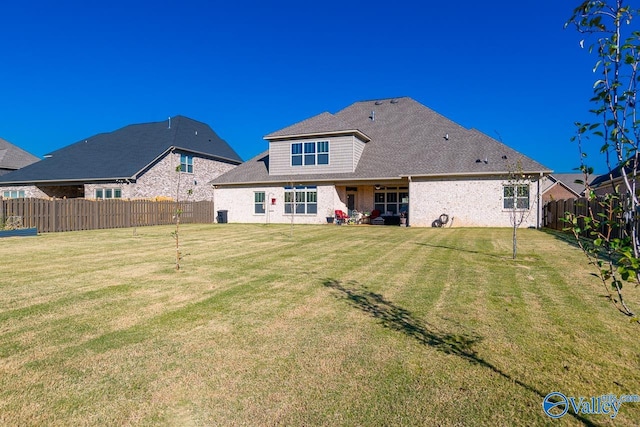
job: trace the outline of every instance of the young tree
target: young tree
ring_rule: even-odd
[[[176,271],[180,271],[182,256],[180,244],[180,224],[181,216],[183,212],[183,208],[180,197],[181,193],[181,189],[180,189],[182,170],[182,165],[178,165],[176,168],[177,177],[176,194],[176,205],[173,218],[175,222],[175,230],[171,233],[175,241],[175,247],[176,251],[175,258],[175,267]],[[187,191],[187,199],[192,195],[192,188]]]
[[[517,230],[528,218],[533,207],[537,207],[537,201],[531,203],[530,196],[530,189],[531,177],[527,175],[523,172],[522,164],[519,159],[515,164],[509,165],[506,184],[504,187],[504,208],[509,209],[510,221],[512,228],[512,258],[516,260],[517,254]]]
[[[580,169],[584,175],[588,203],[584,208],[584,213],[578,215],[567,213],[566,219],[578,242],[591,264],[596,267],[597,275],[606,289],[610,299],[621,312],[638,322],[638,318],[628,306],[623,297],[623,283],[630,282],[640,283],[640,243],[638,239],[638,196],[636,191],[640,134],[640,123],[637,113],[638,64],[640,59],[640,32],[633,27],[639,11],[626,4],[627,0],[587,0],[578,6],[565,26],[574,25],[577,30],[593,43],[589,48],[590,52],[596,52],[598,58],[593,71],[599,75],[593,86],[594,95],[591,100],[596,106],[591,111],[597,118],[596,123],[577,123],[577,133],[573,139],[577,141],[581,156]],[[589,183],[589,177],[594,171],[589,165],[582,145],[590,136],[602,142],[600,151],[604,155],[609,172],[609,181],[606,194],[599,197]],[[585,38],[579,43],[584,46]]]

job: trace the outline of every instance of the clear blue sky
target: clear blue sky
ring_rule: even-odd
[[[589,113],[596,58],[578,45],[581,37],[573,28],[562,28],[578,1],[540,0],[536,2],[463,0],[455,2],[405,1],[226,1],[186,0],[170,2],[112,0],[108,2],[23,0],[3,3],[0,22],[0,136],[38,156],[98,133],[112,131],[129,124],[158,121],[180,114],[207,123],[246,160],[268,148],[263,135],[325,111],[335,112],[356,101],[390,97],[409,96],[465,127],[477,129],[505,143],[558,172],[568,172],[580,164],[577,145],[569,140],[574,132],[574,122],[595,120]],[[591,154],[599,172],[606,171],[599,155]]]

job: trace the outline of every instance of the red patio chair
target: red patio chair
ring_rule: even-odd
[[[350,218],[344,211],[340,210],[335,210],[336,225],[340,225],[348,222]]]

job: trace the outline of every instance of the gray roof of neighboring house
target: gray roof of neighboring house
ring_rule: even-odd
[[[268,140],[355,131],[369,139],[354,173],[315,174],[284,176],[270,176],[268,172],[269,152],[264,152],[212,181],[215,185],[230,184],[243,184],[267,182],[391,179],[406,176],[422,176],[489,175],[504,174],[516,168],[524,172],[551,173],[548,168],[512,149],[506,145],[476,130],[470,130],[463,127],[408,97],[357,102],[334,114],[324,113],[265,136]]]
[[[97,180],[136,179],[150,166],[172,149],[200,155],[239,165],[242,161],[238,154],[206,124],[180,115],[166,121],[129,125],[112,132],[98,134],[53,152],[41,161],[1,177],[0,184],[60,182],[77,182]]]
[[[2,174],[2,170],[9,171],[20,169],[41,160],[39,158],[12,144],[0,137],[0,174]]]
[[[548,177],[555,183],[560,183],[573,192],[577,195],[581,195],[585,189],[584,178],[585,180],[584,174],[580,173],[554,173]],[[575,181],[579,181],[578,183]]]

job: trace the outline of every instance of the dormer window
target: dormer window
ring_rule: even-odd
[[[291,166],[301,166],[324,165],[329,165],[329,141],[313,141],[315,142],[293,143],[291,145]]]

